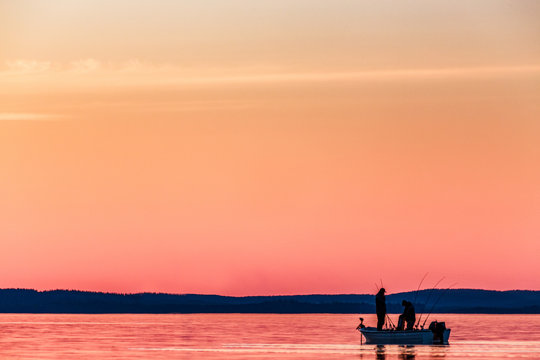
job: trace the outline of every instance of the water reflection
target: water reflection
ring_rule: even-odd
[[[415,359],[416,355],[416,350],[414,345],[400,345],[399,348],[399,358],[402,359],[410,360],[411,359]]]
[[[294,360],[307,359],[316,360],[379,359],[450,360],[512,358],[540,358],[540,315],[473,315],[445,314],[444,318],[453,326],[453,335],[450,346],[434,345],[423,345],[409,346],[360,344],[358,332],[353,330],[357,319],[351,315],[310,314],[302,315],[239,314],[138,315],[0,314],[0,326],[2,333],[0,340],[0,360],[43,360],[60,359],[85,360],[89,359],[142,360],[152,359],[161,360],[216,360],[225,358],[229,360]],[[375,314],[369,320],[376,321]],[[488,328],[490,332],[478,331]]]
[[[394,359],[404,359],[408,360],[417,359],[442,359],[446,358],[450,345],[432,345],[434,346],[426,345],[373,345],[370,347],[364,347],[359,350],[361,350],[359,356],[362,359],[375,359],[379,360]]]
[[[430,346],[430,355],[431,359],[436,359],[445,358],[446,356],[447,351],[450,345],[433,345],[435,346]]]
[[[382,360],[386,359],[386,349],[384,345],[377,345],[376,348],[376,359],[378,360]]]

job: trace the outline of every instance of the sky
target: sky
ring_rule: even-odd
[[[381,281],[390,293],[416,289],[421,278],[429,273],[422,287],[430,287],[443,277],[440,287],[540,290],[540,21],[539,1],[396,1],[248,0],[209,1],[0,0],[0,288],[73,289],[120,292],[145,291],[234,295],[372,293]]]

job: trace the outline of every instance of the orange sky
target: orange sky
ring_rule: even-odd
[[[0,0],[0,287],[65,288],[127,292],[154,291],[240,295],[371,292],[381,277],[390,292],[415,289],[421,277],[428,272],[427,286],[446,275],[446,285],[495,289],[540,289],[538,258],[540,243],[540,4],[535,1],[477,1],[470,3],[449,1],[375,2],[349,1],[209,1],[201,2]]]

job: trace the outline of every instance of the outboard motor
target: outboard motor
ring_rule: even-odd
[[[429,326],[429,330],[431,330],[433,334],[433,343],[438,344],[436,343],[443,344],[444,342],[444,333],[446,329],[445,322],[442,322],[432,321]]]

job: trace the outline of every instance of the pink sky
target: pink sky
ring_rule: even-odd
[[[169,2],[158,8],[150,1],[0,2],[0,240],[0,287],[61,288],[126,292],[149,291],[242,295],[373,292],[380,278],[389,292],[414,290],[427,271],[426,287],[445,275],[444,285],[493,289],[539,289],[540,213],[540,49],[537,2],[478,1],[472,4],[415,1],[404,5],[381,2],[266,1],[198,2]]]

